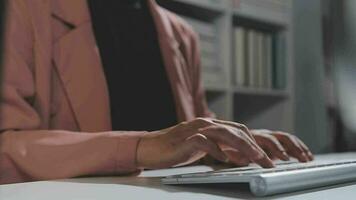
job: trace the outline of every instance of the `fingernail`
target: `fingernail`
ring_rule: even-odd
[[[269,161],[269,167],[273,168],[274,166],[275,168],[275,165],[272,160],[269,159],[270,163]],[[268,157],[267,156],[267,158],[268,158]]]
[[[307,161],[305,162],[309,161],[309,160],[306,154],[304,152],[300,155],[302,155],[304,161]]]
[[[276,167],[275,166],[273,162],[267,155],[268,154],[264,154],[264,156],[263,156],[258,160],[264,160],[264,163],[268,165],[266,166],[270,168]]]

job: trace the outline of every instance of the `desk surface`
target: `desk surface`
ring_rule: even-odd
[[[247,189],[238,189],[233,186],[226,187],[214,186],[173,186],[161,185],[159,176],[163,176],[187,172],[197,172],[210,170],[212,168],[205,166],[196,166],[192,167],[186,167],[174,169],[157,170],[144,172],[138,177],[133,176],[129,177],[108,177],[80,178],[61,180],[45,181],[5,185],[0,186],[0,199],[13,200],[49,200],[64,200],[93,200],[142,199],[148,200],[153,199],[177,200],[186,199],[200,199],[204,200],[219,199],[256,199],[256,197],[252,196]],[[356,183],[349,183],[330,187],[326,187],[279,195],[271,196],[264,199],[336,199],[353,199],[356,195]],[[341,156],[348,158],[356,158],[356,153],[348,153]],[[323,156],[317,156],[317,159],[331,159],[334,155],[325,155]]]

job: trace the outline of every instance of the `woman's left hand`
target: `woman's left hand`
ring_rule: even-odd
[[[289,156],[297,159],[301,162],[306,162],[314,160],[313,155],[309,149],[300,139],[295,136],[288,133],[283,132],[279,131],[272,131],[263,129],[261,130],[251,130],[251,134],[252,133],[257,143],[267,154],[272,160],[277,158],[283,160],[289,160]]]
[[[297,159],[301,162],[306,162],[314,160],[313,155],[309,149],[300,139],[295,136],[291,134],[279,131],[272,131],[264,129],[258,129],[254,130],[249,130],[257,144],[263,149],[270,159],[278,159],[288,161],[291,156]],[[240,152],[220,144],[220,147],[227,157],[229,162],[237,166],[246,166],[252,162],[248,159]],[[229,122],[213,119],[213,121],[223,123],[227,126],[237,127],[239,125],[234,122]]]
[[[288,133],[283,132],[279,131],[272,131],[263,129],[261,130],[250,130],[251,133],[259,146],[265,151],[269,158],[273,160],[278,159],[285,161],[287,161],[292,157],[296,158],[300,162],[308,162],[314,159],[313,155],[309,149],[300,139],[295,136]],[[240,152],[226,148],[227,149],[223,149],[224,153],[227,155],[229,162],[237,166],[248,166],[251,162],[243,156]]]

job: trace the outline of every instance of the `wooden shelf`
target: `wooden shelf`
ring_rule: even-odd
[[[214,4],[206,3],[205,0],[203,1],[198,0],[200,1],[192,0],[194,1],[186,0],[157,0],[158,4],[178,14],[206,20],[207,19],[213,19],[225,13],[227,9],[227,5],[226,7],[220,4]]]
[[[216,59],[219,70],[215,71],[205,66],[202,67],[202,76],[203,86],[206,92],[207,102],[210,109],[217,114],[219,118],[230,120],[240,121],[249,125],[253,128],[259,127],[294,132],[293,107],[294,104],[292,96],[294,85],[292,77],[294,72],[294,64],[288,61],[293,60],[293,56],[292,52],[293,46],[292,39],[293,21],[291,20],[292,14],[290,11],[292,7],[287,9],[286,13],[273,10],[265,9],[260,6],[261,0],[255,0],[256,5],[252,3],[248,0],[238,8],[233,7],[233,0],[156,0],[160,5],[182,16],[211,24],[216,31],[216,39],[214,45],[215,49],[219,54]],[[285,34],[286,40],[286,55],[287,63],[285,71],[286,77],[288,89],[271,89],[240,87],[233,84],[236,77],[236,67],[234,61],[234,43],[235,41],[234,28],[239,25],[264,32]],[[191,24],[193,28],[200,29],[195,27]]]
[[[252,27],[259,29],[265,29],[275,31],[286,29],[288,29],[289,24],[288,23],[285,19],[275,19],[266,17],[262,15],[252,15],[243,11],[233,10],[233,20],[234,24],[242,24],[243,26]]]
[[[259,96],[263,96],[280,97],[288,97],[289,95],[289,93],[287,91],[283,90],[272,89],[256,88],[238,87],[236,88],[234,88],[233,91],[236,94],[242,95]]]
[[[228,91],[228,87],[223,85],[216,85],[210,84],[206,84],[205,83],[204,88],[206,91],[207,92],[224,92]]]
[[[225,0],[221,1],[221,0],[218,1],[223,3],[211,3],[206,0],[173,0],[173,1],[191,5],[204,9],[221,13],[223,13],[225,12],[227,7],[226,2]]]
[[[233,15],[237,17],[241,17],[246,18],[253,20],[258,21],[265,23],[272,24],[276,26],[283,27],[287,27],[289,23],[288,20],[290,19],[282,18],[282,16],[278,17],[271,17],[268,15],[256,14],[258,13],[251,14],[251,13],[235,9],[233,9]]]

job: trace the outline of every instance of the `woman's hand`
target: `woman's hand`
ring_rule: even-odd
[[[247,127],[241,124],[211,119],[199,118],[189,122],[184,122],[170,128],[150,133],[144,136],[139,142],[137,152],[137,167],[153,169],[184,165],[194,162],[208,154],[217,159],[224,162],[228,159],[221,147],[237,152],[236,156],[240,156],[246,159],[250,162],[254,162],[264,167],[273,167],[274,165],[267,155],[259,146],[250,132]],[[236,159],[230,159],[233,163]]]
[[[301,140],[294,136],[288,133],[277,131],[272,131],[264,129],[258,130],[249,130],[257,144],[267,153],[268,157],[273,160],[277,158],[285,161],[289,160],[289,156],[296,158],[301,162],[306,162],[310,161],[314,159],[312,153],[308,148]],[[246,166],[251,163],[249,159],[244,156],[240,151],[236,149],[232,149],[223,145],[219,145],[227,157],[229,162],[237,166]],[[224,122],[220,121],[220,122],[232,127],[239,127],[239,124],[234,122]],[[220,120],[215,120],[213,121],[217,122]]]
[[[283,160],[288,160],[289,156],[293,157],[297,159],[301,162],[307,162],[313,160],[313,156],[311,152],[305,144],[299,139],[297,137],[287,133],[278,131],[271,131],[262,129],[264,130],[253,130],[251,131],[257,143],[268,155],[272,159],[277,158]]]

